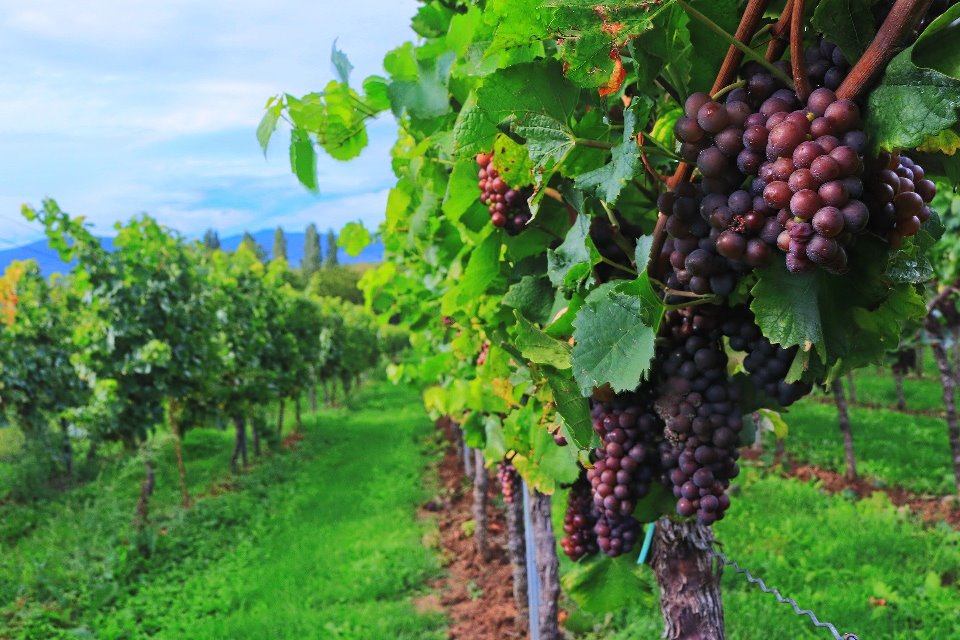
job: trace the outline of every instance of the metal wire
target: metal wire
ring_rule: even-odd
[[[841,634],[831,622],[821,622],[811,610],[801,609],[795,600],[783,596],[778,589],[768,587],[762,579],[754,577],[749,570],[743,568],[735,561],[730,559],[724,554],[711,546],[707,548],[711,554],[720,561],[722,565],[733,568],[734,572],[744,575],[749,583],[758,585],[763,592],[773,594],[780,604],[789,604],[797,616],[808,616],[816,627],[829,629],[835,640],[859,640],[855,633]]]

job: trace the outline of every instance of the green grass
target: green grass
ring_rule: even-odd
[[[946,424],[942,418],[904,414],[894,411],[866,409],[854,406],[849,411],[858,471],[862,475],[877,480],[881,486],[900,486],[914,491],[947,494],[955,489]],[[791,460],[800,461],[843,472],[845,468],[843,445],[838,425],[837,409],[834,405],[805,400],[791,407],[785,418],[789,426],[789,433],[785,443],[787,454]]]
[[[306,420],[306,438],[295,451],[272,455],[236,478],[226,473],[231,441],[230,433],[202,430],[190,432],[185,440],[187,464],[192,486],[207,494],[213,486],[227,491],[201,498],[190,511],[179,510],[175,470],[168,441],[160,439],[154,444],[158,461],[157,492],[151,505],[155,525],[143,543],[153,548],[148,560],[141,557],[129,525],[143,464],[136,456],[107,465],[97,480],[39,509],[42,520],[13,543],[0,545],[0,638],[358,638],[445,638],[443,617],[417,614],[411,601],[440,570],[435,553],[420,543],[428,524],[416,521],[414,508],[426,498],[421,475],[434,453],[424,442],[434,432],[413,391],[381,384],[367,388],[354,398],[356,409],[325,410]]]
[[[730,557],[822,619],[834,623],[841,632],[854,632],[861,638],[936,640],[960,636],[960,533],[944,526],[923,527],[891,504],[881,492],[861,502],[824,494],[815,485],[774,477],[760,477],[750,471],[726,519],[714,527]],[[828,631],[815,629],[807,618],[796,617],[791,609],[729,569],[724,572],[722,586],[728,637],[732,640],[811,639],[830,637]],[[578,637],[609,640],[658,637],[663,627],[656,606],[616,613],[605,623],[598,621],[596,631]],[[642,569],[647,582],[654,587],[650,570]]]

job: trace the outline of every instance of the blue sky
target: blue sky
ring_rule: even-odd
[[[358,159],[346,164],[321,157],[319,164],[320,195],[305,193],[289,170],[286,132],[279,131],[265,160],[254,137],[267,97],[285,91],[298,95],[322,88],[334,75],[328,58],[334,39],[354,64],[353,83],[372,73],[382,73],[381,59],[388,50],[415,36],[408,24],[417,7],[415,0],[353,0],[349,2],[274,0],[96,0],[88,4],[59,0],[33,0],[28,3],[0,2],[0,64],[0,243],[3,247],[40,238],[40,231],[20,217],[20,203],[38,204],[43,197],[52,196],[69,213],[86,216],[98,233],[111,235],[113,223],[144,211],[186,235],[198,235],[211,226],[224,235],[281,225],[293,232],[314,221],[322,229],[359,219],[373,227],[382,219],[387,191],[393,182],[388,155],[396,131],[393,120],[386,116],[370,124],[370,145]]]

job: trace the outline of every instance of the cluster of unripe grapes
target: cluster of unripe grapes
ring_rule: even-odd
[[[663,441],[663,424],[654,411],[649,394],[621,394],[609,402],[595,402],[592,411],[594,429],[600,437],[602,445],[593,450],[594,465],[585,473],[592,489],[592,499],[599,516],[595,529],[599,548],[611,557],[630,551],[640,532],[640,525],[632,516],[638,501],[648,495],[652,484],[660,480],[662,473],[660,469],[661,445]]]
[[[563,551],[571,560],[576,561],[586,555],[595,555],[599,550],[596,533],[593,531],[597,521],[597,511],[594,506],[590,482],[587,480],[585,471],[581,469],[581,474],[570,489],[567,499],[567,507],[564,519],[563,529],[565,536],[561,539],[560,544]]]
[[[682,516],[697,516],[701,523],[708,525],[722,518],[731,501],[726,493],[731,480],[738,475],[739,437],[742,426],[739,389],[731,381],[727,371],[727,357],[722,344],[718,308],[699,306],[668,312],[665,318],[665,343],[660,347],[659,362],[661,379],[656,409],[664,420],[666,437],[674,446],[660,457],[663,468],[668,469],[668,478],[677,501],[676,510]]]
[[[497,477],[500,483],[502,495],[505,503],[512,504],[517,497],[522,498],[522,485],[520,475],[509,461],[498,462],[497,471]]]
[[[492,224],[497,227],[503,228],[512,234],[519,233],[527,224],[532,216],[527,201],[527,194],[523,190],[512,188],[500,175],[498,171],[492,164],[493,154],[481,153],[474,157],[479,167],[478,182],[481,193],[480,199],[488,208]]]

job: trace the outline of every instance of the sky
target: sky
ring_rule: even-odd
[[[388,114],[370,123],[370,144],[360,157],[346,164],[318,156],[319,196],[304,191],[288,168],[288,132],[279,130],[265,159],[254,136],[268,97],[284,91],[298,96],[322,88],[334,75],[329,56],[334,40],[355,66],[350,79],[357,87],[365,76],[382,72],[383,54],[415,36],[408,26],[418,4],[413,0],[313,0],[95,0],[87,4],[64,0],[0,1],[0,192],[0,247],[14,246],[43,237],[38,227],[20,217],[21,203],[36,205],[50,196],[68,213],[85,216],[99,235],[113,235],[112,224],[144,212],[191,238],[212,226],[223,236],[278,226],[297,232],[313,221],[322,230],[358,220],[374,228],[383,218],[387,192],[393,181],[388,155],[395,136],[395,122]]]

